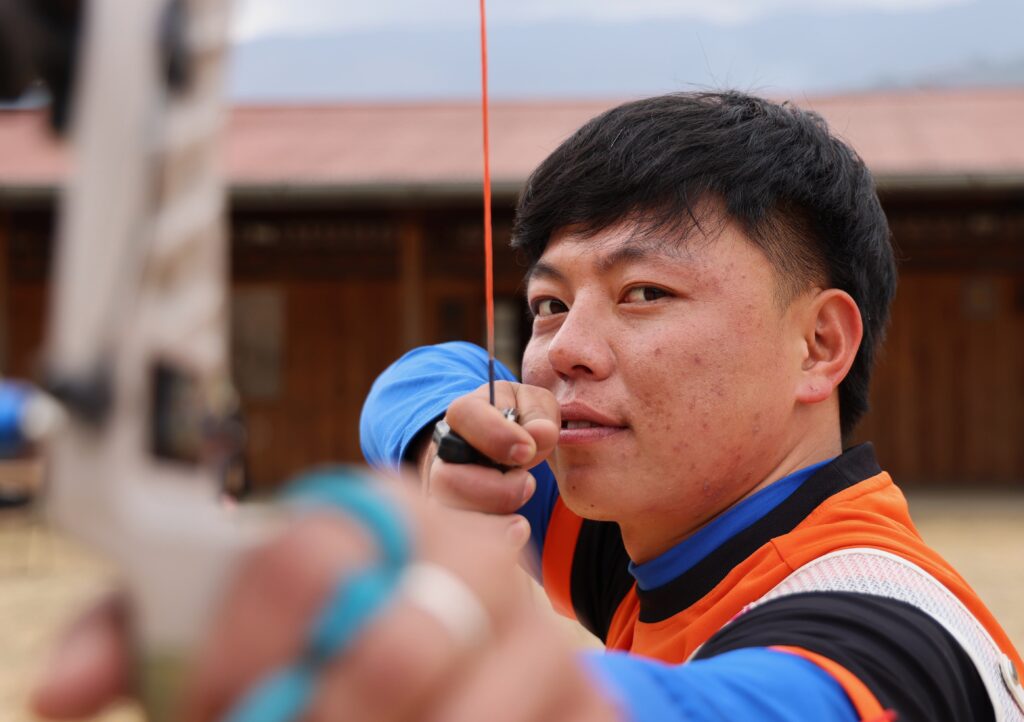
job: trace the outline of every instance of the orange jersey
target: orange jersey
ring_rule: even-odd
[[[878,468],[870,444],[851,450],[817,472],[779,506],[671,582],[656,589],[642,590],[619,568],[628,563],[616,525],[582,520],[559,501],[552,515],[543,556],[543,582],[556,609],[585,623],[611,649],[622,650],[671,663],[685,662],[708,639],[799,568],[834,551],[853,548],[883,550],[915,564],[957,597],[1019,669],[1024,669],[1021,658],[996,620],[963,578],[922,540],[910,517],[905,498],[888,474]],[[857,680],[841,679],[846,670],[831,669],[827,660],[803,653],[835,677],[853,697]]]

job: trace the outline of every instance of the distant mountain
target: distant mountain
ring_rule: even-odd
[[[958,66],[952,67],[929,73],[917,79],[915,85],[927,87],[947,87],[970,86],[974,87],[997,86],[1024,86],[1024,52],[1019,57],[1005,62],[994,62],[982,59],[975,59]]]
[[[497,25],[490,29],[491,88],[496,98],[609,97],[645,94],[698,87],[734,87],[768,93],[843,91],[883,86],[1024,84],[1024,0],[979,0],[969,3],[912,12],[861,11],[776,14],[738,25],[719,25],[706,21],[677,19],[613,24],[555,22],[525,25]],[[266,38],[245,43],[235,50],[230,92],[237,101],[383,100],[476,97],[479,88],[477,34],[469,26],[438,29],[348,32],[327,36]]]

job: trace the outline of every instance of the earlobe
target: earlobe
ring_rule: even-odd
[[[802,367],[797,389],[797,401],[807,404],[818,403],[829,398],[849,371],[857,354],[863,334],[863,326],[859,309],[850,295],[841,290],[832,288],[819,292],[810,305],[805,320],[804,341],[807,354]]]

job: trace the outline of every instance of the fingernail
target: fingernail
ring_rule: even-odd
[[[526,519],[520,517],[509,526],[506,532],[506,537],[509,543],[516,547],[521,547],[527,542],[530,536],[531,530],[530,526]]]
[[[523,443],[516,443],[511,450],[511,459],[516,464],[523,464],[529,461],[534,456],[534,449],[531,444]]]
[[[521,505],[526,503],[533,495],[536,489],[536,481],[532,474],[528,474],[524,484],[524,493],[521,501]]]

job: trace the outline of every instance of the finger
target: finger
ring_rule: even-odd
[[[510,466],[521,466],[530,461],[536,454],[536,443],[528,431],[517,423],[505,418],[501,409],[515,406],[515,397],[495,401],[497,405],[492,406],[485,396],[475,393],[456,399],[448,408],[445,418],[450,427],[475,449],[496,462]],[[505,396],[510,396],[506,391]]]
[[[509,578],[518,567],[519,552],[498,532],[491,533],[485,528],[497,529],[503,524],[512,523],[528,527],[526,520],[521,517],[490,517],[484,514],[453,510],[439,506],[432,506],[419,519],[419,551],[422,559],[440,564],[456,573],[470,585],[488,611],[497,626],[501,626],[516,610],[529,603],[528,590],[509,587]]]
[[[513,558],[504,545],[494,543],[492,535],[473,535],[482,528],[497,526],[498,518],[437,508],[421,519],[424,533],[430,532],[431,542],[423,546],[425,566],[447,570],[483,615],[483,626],[477,626],[461,601],[434,580],[403,588],[393,605],[367,627],[337,661],[329,666],[316,701],[315,720],[338,720],[343,709],[345,719],[381,722],[421,719],[484,654],[491,639],[507,635],[509,623],[523,607],[523,591],[509,590],[507,582]]]
[[[585,690],[583,696],[568,698],[564,700],[564,709],[558,711],[549,718],[563,722],[625,722],[630,719],[630,715],[625,708],[621,706],[595,686]]]
[[[535,455],[523,465],[530,468],[548,458],[558,442],[560,427],[560,409],[556,399],[547,389],[523,384],[515,389],[518,414],[518,422],[533,438],[535,445]]]
[[[335,585],[350,571],[364,567],[377,553],[365,530],[355,525],[340,523],[336,517],[325,514],[319,517],[305,517],[269,544],[247,556],[232,582],[230,591],[216,614],[196,664],[196,672],[186,698],[185,719],[206,722],[222,719],[230,707],[253,682],[294,661],[302,653],[312,620],[316,619]]]
[[[77,620],[63,637],[32,695],[30,706],[40,716],[53,719],[76,719],[95,715],[119,698],[128,693],[132,658],[124,600],[117,595],[105,599]]]
[[[476,722],[483,719],[493,722],[538,722],[557,718],[553,713],[563,705],[563,686],[577,673],[575,662],[564,645],[551,643],[554,638],[548,625],[531,621],[517,625],[497,643],[490,647],[487,654],[468,668],[451,691],[426,718],[440,722]]]
[[[518,514],[498,515],[467,510],[452,512],[458,515],[460,524],[464,527],[465,532],[464,536],[471,539],[488,538],[501,540],[517,551],[521,550],[529,540],[531,532],[530,524],[526,518]]]
[[[535,419],[523,423],[523,427],[531,436],[534,440],[535,448],[534,454],[523,466],[527,468],[531,468],[544,461],[550,456],[558,442],[560,428],[557,422],[546,419]]]
[[[557,400],[549,390],[541,387],[524,384],[517,384],[511,389],[514,393],[515,408],[517,409],[519,423],[524,425],[534,421],[548,421],[557,427],[560,421],[560,409]]]
[[[413,719],[428,700],[446,686],[447,682],[475,651],[457,644],[446,629],[426,611],[399,600],[392,608],[371,624],[353,642],[324,672],[310,715],[312,721],[363,720],[386,722]]]
[[[429,471],[429,488],[431,497],[453,508],[496,514],[510,514],[520,509],[533,494],[536,488],[536,480],[527,470],[517,468],[504,472],[491,468],[468,464],[450,464],[436,459]]]

